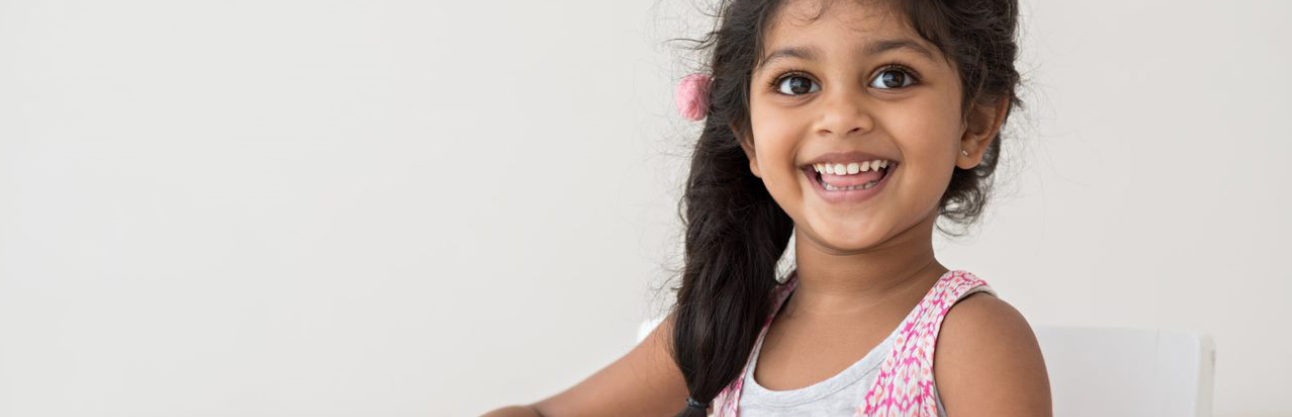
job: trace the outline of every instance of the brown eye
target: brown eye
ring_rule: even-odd
[[[782,94],[791,95],[799,95],[814,92],[819,90],[819,86],[810,79],[800,76],[789,76],[779,79],[776,84],[776,90]]]
[[[883,89],[890,89],[904,87],[913,84],[913,77],[903,71],[894,69],[881,71],[872,82],[871,87]]]

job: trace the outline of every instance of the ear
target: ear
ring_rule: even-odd
[[[729,127],[734,134],[750,162],[750,169],[753,175],[761,179],[761,174],[757,160],[754,145],[752,139],[742,134],[734,124],[729,124]]]
[[[1009,96],[1004,96],[994,105],[971,104],[960,143],[960,149],[968,152],[968,156],[958,152],[956,165],[963,169],[971,169],[975,167],[981,162],[982,156],[991,142],[996,137],[1009,109]]]

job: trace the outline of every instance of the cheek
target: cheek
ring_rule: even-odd
[[[758,170],[759,175],[770,193],[775,197],[779,195],[792,194],[795,188],[799,187],[797,176],[798,172],[794,165],[794,151],[795,141],[784,132],[763,131],[760,136],[756,136],[755,145]]]
[[[760,112],[755,108],[750,110],[754,121],[753,127],[755,151],[761,179],[772,198],[792,217],[796,216],[802,197],[805,178],[800,178],[804,175],[796,167],[795,160],[801,141],[803,126],[794,123],[795,117],[780,112],[764,111]]]
[[[884,118],[886,127],[893,138],[903,148],[903,153],[913,153],[923,157],[929,152],[943,152],[950,148],[958,145],[961,130],[958,106],[945,100],[935,100],[931,99],[913,101],[887,111]]]
[[[790,122],[791,118],[784,115],[772,114],[757,114],[751,112],[757,122],[753,126],[756,156],[763,175],[764,180],[784,181],[785,172],[794,170],[794,155],[802,129]]]
[[[897,180],[901,183],[893,189],[894,193],[914,210],[922,210],[935,205],[948,185],[955,166],[961,130],[958,105],[945,99],[932,98],[903,104],[900,108],[891,108],[884,116],[884,127],[903,157],[905,173]]]

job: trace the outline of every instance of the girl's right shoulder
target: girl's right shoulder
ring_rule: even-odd
[[[676,414],[684,407],[688,392],[684,379],[671,354],[674,313],[670,313],[651,333],[629,352],[570,388],[530,405],[545,417],[594,416],[614,415],[619,416],[655,416]]]

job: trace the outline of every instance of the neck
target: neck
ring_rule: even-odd
[[[934,256],[931,239],[936,214],[886,241],[865,249],[844,251],[823,244],[797,229],[795,245],[798,281],[793,296],[785,307],[785,314],[806,317],[845,317],[865,313],[888,302],[923,297],[936,281],[948,270],[939,263]]]

